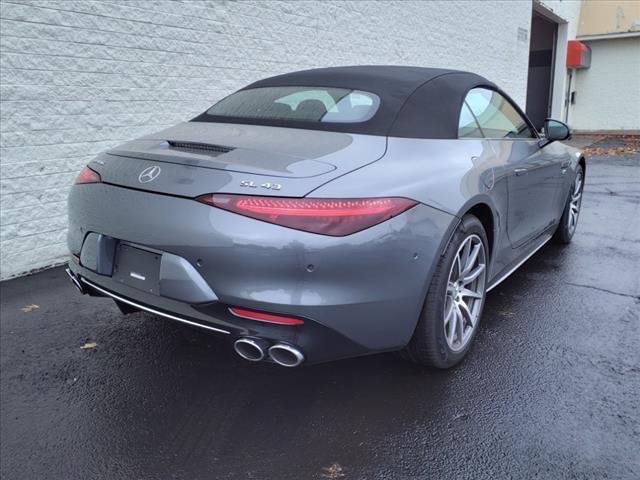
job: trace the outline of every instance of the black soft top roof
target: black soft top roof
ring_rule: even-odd
[[[381,98],[379,109],[370,120],[359,123],[333,123],[256,119],[208,115],[206,112],[191,120],[201,122],[237,123],[265,125],[401,137],[449,139],[457,138],[459,116],[464,98],[470,89],[481,86],[498,90],[496,86],[481,76],[472,73],[454,70],[418,67],[377,65],[379,66],[353,66],[324,68],[293,72],[264,79],[249,85],[241,90],[278,86],[310,86],[354,89],[374,93]]]

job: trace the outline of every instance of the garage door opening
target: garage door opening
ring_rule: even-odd
[[[530,43],[528,77],[526,107],[526,112],[536,128],[541,129],[545,119],[551,116],[551,102],[553,90],[553,74],[555,59],[555,49],[558,25],[534,12],[532,19]]]

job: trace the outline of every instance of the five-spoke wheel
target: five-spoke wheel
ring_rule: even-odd
[[[466,214],[458,225],[442,255],[431,281],[421,316],[412,338],[401,354],[405,357],[415,362],[440,368],[449,368],[461,361],[470,347],[478,327],[485,299],[488,270],[489,252],[487,237],[483,224],[475,215]]]
[[[580,211],[582,197],[583,175],[581,168],[577,173],[572,189],[571,196],[569,202],[569,207],[568,228],[570,233],[573,234],[576,228]]]
[[[471,337],[479,319],[479,313],[485,293],[486,273],[486,251],[482,240],[476,233],[467,237],[459,247],[450,271],[445,299],[445,307],[444,322],[445,336],[448,346],[454,351],[459,351],[465,347]]]
[[[579,217],[581,207],[584,184],[584,170],[582,165],[578,165],[576,170],[575,177],[567,198],[561,220],[555,233],[554,238],[557,242],[566,244],[570,243],[576,229]]]

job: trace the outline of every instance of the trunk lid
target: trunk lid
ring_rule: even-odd
[[[300,197],[307,194],[324,183],[377,160],[386,152],[386,137],[276,127],[230,124],[186,122],[157,133],[118,146],[101,155],[89,165],[101,175],[103,182],[138,189],[190,197],[217,192]]]

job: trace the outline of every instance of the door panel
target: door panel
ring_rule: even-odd
[[[512,248],[518,248],[539,235],[556,221],[560,171],[559,160],[557,156],[540,148],[538,143],[539,139],[531,124],[516,106],[499,92],[483,88],[471,89],[464,102],[475,118],[484,136],[488,138],[496,155],[501,163],[502,173],[507,179],[508,199],[507,234]]]
[[[558,221],[564,209],[570,188],[573,182],[572,167],[574,160],[570,152],[561,142],[554,142],[543,147],[542,151],[548,158],[556,164],[557,168],[557,175],[554,180],[556,187],[556,199],[554,211],[554,215]]]
[[[516,248],[526,243],[539,235],[550,226],[557,222],[558,205],[558,194],[561,171],[557,156],[549,155],[539,148],[536,140],[492,140],[492,145],[498,157],[503,160],[507,176],[508,196],[507,233],[512,247]]]

